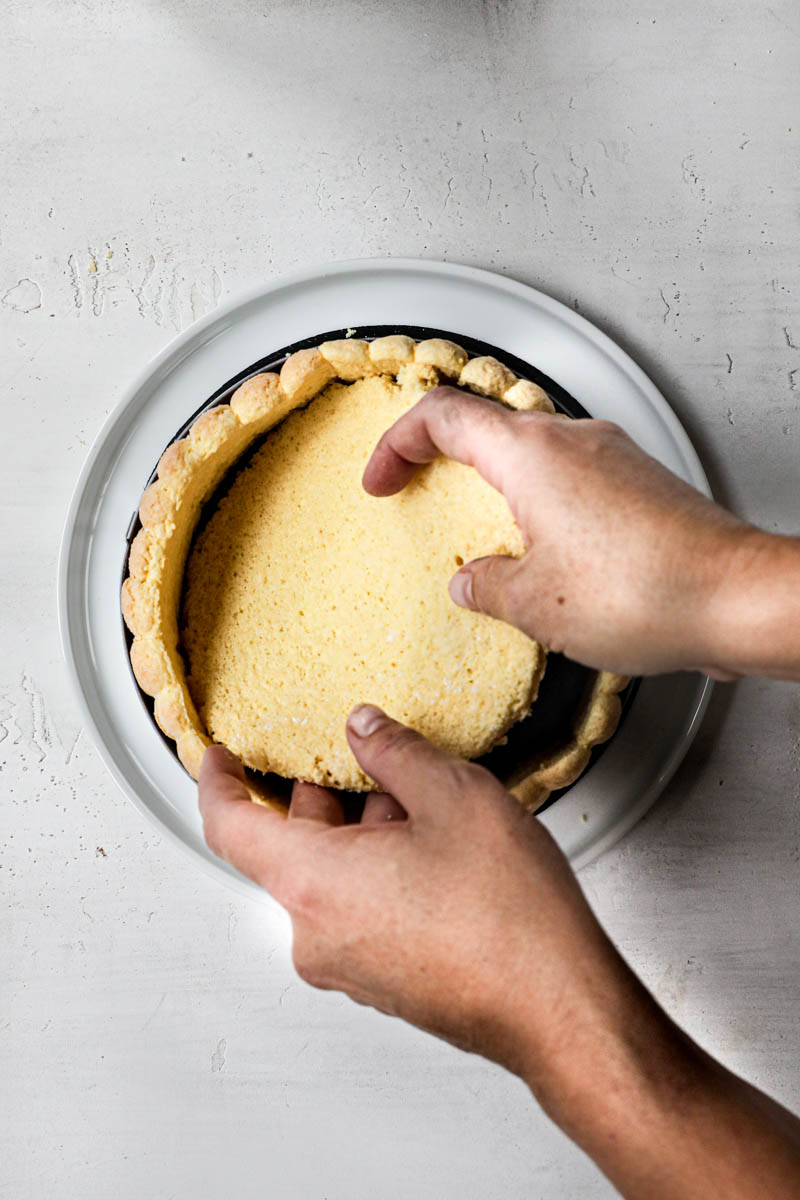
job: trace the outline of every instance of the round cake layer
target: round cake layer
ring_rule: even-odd
[[[379,500],[361,488],[361,474],[380,435],[432,385],[424,372],[408,368],[396,380],[380,374],[349,383],[331,382],[306,408],[292,413],[265,441],[238,475],[194,541],[185,572],[181,636],[190,692],[208,732],[255,769],[343,788],[366,789],[371,785],[350,752],[343,729],[347,713],[357,702],[373,702],[458,756],[476,758],[497,743],[533,702],[545,661],[542,649],[512,627],[454,606],[447,592],[448,579],[460,563],[491,553],[520,554],[525,548],[505,500],[472,470],[442,458],[424,469],[400,495]]]

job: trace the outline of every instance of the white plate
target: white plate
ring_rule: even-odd
[[[708,483],[689,439],[660,393],[627,355],[585,319],[536,290],[490,272],[452,264],[396,259],[343,262],[281,278],[222,307],[177,337],[134,381],[103,427],[84,465],[66,520],[59,567],[59,619],[64,653],[76,686],[87,727],[110,773],[136,806],[219,877],[258,896],[260,891],[210,854],[202,838],[194,785],[159,735],[141,701],[129,671],[119,609],[119,595],[129,522],[160,452],[203,401],[240,370],[280,347],[330,329],[380,324],[424,325],[482,339],[532,363],[568,390],[592,415],[617,420],[645,449],[706,494]],[[586,776],[541,816],[575,866],[582,866],[617,841],[650,806],[685,754],[707,703],[710,685],[698,676],[678,675],[643,681],[620,732]]]

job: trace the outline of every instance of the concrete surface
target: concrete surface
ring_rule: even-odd
[[[421,255],[489,266],[530,282],[579,309],[622,343],[663,388],[696,441],[720,495],[769,529],[798,529],[800,358],[798,187],[800,17],[792,0],[756,6],[741,0],[631,0],[519,3],[431,0],[252,3],[247,0],[9,0],[4,11],[0,302],[3,418],[0,751],[2,771],[2,942],[0,1195],[18,1200],[214,1198],[324,1200],[608,1197],[612,1190],[503,1072],[383,1018],[298,985],[265,913],[199,874],[120,797],[81,732],[61,662],[53,613],[56,552],[68,497],[89,443],[124,383],[177,330],[239,288],[302,264],[363,255]],[[800,752],[800,688],[754,681],[718,692],[699,740],[662,802],[620,847],[583,874],[584,886],[613,937],[671,1013],[707,1048],[790,1105],[800,1106],[797,1011]]]

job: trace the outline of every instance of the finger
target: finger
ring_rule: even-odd
[[[359,763],[368,775],[377,780],[383,790],[395,797],[410,816],[449,820],[462,792],[470,785],[474,786],[476,773],[485,779],[486,785],[500,787],[489,773],[446,754],[413,730],[393,720],[379,708],[371,705],[359,705],[349,714],[346,731],[351,750]]]
[[[277,812],[260,806],[251,801],[242,764],[232,753],[222,746],[215,745],[207,748],[202,762],[198,784],[199,805],[203,821],[204,836],[212,852],[281,899],[283,877],[298,857],[298,837],[290,835],[289,823]],[[301,827],[291,833],[300,833]]]
[[[203,757],[198,782],[198,796],[200,810],[204,820],[208,811],[220,800],[249,800],[243,763],[226,747],[215,743],[207,748]]]
[[[394,821],[404,821],[408,818],[406,812],[395,798],[385,793],[372,792],[367,796],[360,824],[365,825],[378,825]]]
[[[526,587],[526,574],[522,559],[499,555],[476,559],[462,567],[449,581],[449,593],[454,602],[462,607],[489,615],[513,625],[532,636],[532,608],[529,583]]]
[[[376,496],[392,495],[405,487],[421,465],[431,462],[441,454],[475,468],[493,486],[501,492],[519,454],[515,432],[518,428],[519,415],[495,402],[449,386],[441,386],[433,389],[382,435],[366,467],[362,481],[365,490]],[[526,422],[538,418],[547,421],[554,419],[550,413],[525,413]]]
[[[293,786],[288,816],[291,820],[297,818],[316,821],[331,826],[337,826],[344,824],[344,816],[341,803],[336,795],[331,789],[300,781],[296,781]]]

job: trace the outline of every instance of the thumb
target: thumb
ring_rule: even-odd
[[[511,556],[495,555],[474,560],[463,567],[449,581],[449,592],[452,599],[459,606],[494,617],[515,626],[532,637],[531,608],[530,599],[527,592],[523,560]]]
[[[500,787],[488,772],[457,759],[436,747],[419,733],[387,716],[381,709],[369,704],[357,705],[348,718],[346,731],[351,750],[361,766],[386,792],[395,797],[412,818],[451,820],[451,812],[463,793],[475,784],[476,771],[483,787],[489,782]]]

